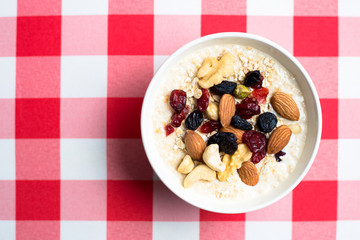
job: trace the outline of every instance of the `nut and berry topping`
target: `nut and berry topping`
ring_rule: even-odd
[[[270,132],[275,128],[278,121],[275,115],[276,114],[274,114],[270,112],[265,112],[265,113],[260,114],[257,120],[257,126],[261,132],[268,133]]]

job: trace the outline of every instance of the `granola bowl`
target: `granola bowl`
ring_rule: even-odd
[[[288,52],[278,45],[262,37],[245,33],[228,32],[209,35],[195,40],[185,45],[172,54],[159,69],[149,85],[144,98],[141,115],[141,129],[142,139],[147,157],[157,176],[172,192],[185,201],[204,210],[221,213],[243,213],[263,208],[279,200],[295,188],[305,176],[314,161],[319,145],[322,127],[321,108],[316,90],[308,74],[299,62]]]

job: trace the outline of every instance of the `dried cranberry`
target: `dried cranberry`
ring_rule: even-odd
[[[245,119],[249,119],[253,116],[259,114],[260,114],[260,107],[258,104],[257,100],[252,98],[245,98],[240,104],[236,104],[236,114],[240,116],[241,118]]]
[[[167,136],[168,136],[172,133],[174,132],[174,128],[169,124],[165,126],[166,137]]]
[[[260,151],[252,154],[251,161],[255,164],[259,163],[266,155],[266,150],[264,149]]]
[[[189,106],[184,107],[180,113],[174,113],[171,118],[171,125],[174,127],[179,127],[184,119],[185,119],[189,112]]]
[[[210,133],[216,130],[220,129],[221,125],[220,122],[214,121],[208,121],[204,123],[200,128],[200,132],[203,133]]]
[[[260,104],[262,104],[266,103],[266,98],[269,92],[269,90],[268,89],[264,87],[265,88],[254,89],[251,94]]]
[[[256,153],[266,149],[266,136],[263,134],[254,130],[249,130],[251,131],[247,131],[243,134],[242,139],[243,143],[246,143],[249,148],[251,152]]]
[[[281,162],[283,160],[279,157],[286,155],[286,153],[282,151],[279,152],[275,154],[275,158],[277,162]]]
[[[183,108],[185,107],[186,103],[186,92],[182,91],[184,90],[178,90],[176,89],[172,91],[170,97],[170,106],[173,108],[176,113],[180,113]]]
[[[262,88],[263,79],[264,79],[262,75],[260,75],[259,79],[260,79],[259,83],[256,84],[252,86],[253,89],[257,89]]]
[[[259,70],[255,70],[248,73],[247,74],[244,81],[244,85],[247,87],[257,88],[261,88],[263,79],[262,75],[261,75]]]
[[[209,104],[209,100],[210,96],[209,90],[201,88],[203,89],[201,89],[202,91],[202,96],[197,100],[197,104],[199,112],[204,112],[207,108]]]
[[[186,119],[185,124],[186,128],[194,131],[200,126],[203,121],[203,112],[202,114],[199,110],[195,110],[197,111],[194,111],[190,114],[189,115]]]

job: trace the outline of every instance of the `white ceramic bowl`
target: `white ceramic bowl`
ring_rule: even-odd
[[[279,200],[295,188],[307,173],[313,162],[317,152],[321,135],[322,121],[321,110],[318,96],[315,88],[308,74],[300,63],[287,51],[278,45],[262,37],[245,33],[228,32],[210,35],[195,40],[185,45],[179,49],[167,59],[154,76],[147,90],[143,103],[141,117],[141,128],[142,138],[145,150],[150,163],[157,175],[167,187],[179,197],[191,204],[205,210],[222,213],[241,213],[256,210],[269,205]],[[171,68],[175,64],[185,56],[201,48],[217,44],[237,44],[254,47],[268,54],[276,59],[287,69],[294,75],[303,94],[307,111],[308,125],[308,130],[304,150],[294,170],[287,179],[280,183],[280,185],[262,196],[248,201],[239,201],[219,199],[210,200],[204,196],[195,195],[190,191],[183,188],[178,178],[160,156],[154,143],[153,135],[154,133],[153,124],[151,120],[155,97],[157,93],[157,88],[164,83],[166,74]]]

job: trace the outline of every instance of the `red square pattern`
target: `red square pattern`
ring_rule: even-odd
[[[15,220],[15,181],[9,181],[1,180],[0,183],[0,220]]]
[[[60,99],[16,99],[16,138],[58,138],[60,135]]]
[[[335,240],[336,238],[336,222],[334,221],[320,221],[322,222],[316,221],[313,221],[309,222],[293,222],[292,225],[292,240],[310,240],[314,239],[319,240]]]
[[[123,239],[125,240],[129,239],[134,240],[147,240],[147,239],[151,240],[152,238],[152,233],[153,223],[148,221],[110,221],[108,222],[107,223],[107,240],[116,240]]]
[[[124,181],[126,180],[119,181],[109,180],[107,187],[107,216],[108,220],[141,221],[152,221],[153,193],[153,181]]]
[[[60,181],[31,181],[18,180],[16,183],[16,220],[60,220]]]
[[[38,179],[45,180],[55,180],[60,179],[60,139],[16,139],[16,178],[20,180],[34,180]]]
[[[0,99],[0,138],[14,138],[15,134],[15,123],[14,125],[15,119],[15,100],[13,99]]]
[[[298,17],[294,16],[294,56],[338,56],[338,17]]]
[[[108,98],[107,111],[107,138],[141,138],[140,127],[140,121],[141,107],[143,99],[141,98]]]
[[[17,0],[17,10],[18,16],[35,16],[54,15],[61,15],[61,0]]]
[[[202,15],[201,18],[201,36],[202,36],[214,33],[223,32],[246,32],[246,16],[237,16],[229,15],[231,16],[219,15]]]
[[[61,47],[61,16],[43,16],[39,17],[17,17],[17,56],[59,56]]]
[[[21,98],[53,98],[60,97],[60,57],[20,57],[16,59],[16,97]]]
[[[241,221],[238,222],[236,221],[221,222],[215,221],[200,221],[199,233],[200,237],[199,239],[202,240],[214,239],[219,240],[230,240],[228,239],[244,240],[245,238],[245,222]],[[221,234],[218,233],[221,228]]]
[[[293,221],[327,221],[336,220],[337,216],[337,181],[302,181],[298,186],[293,192]]]
[[[16,221],[16,239],[19,240],[60,240],[60,221]]]
[[[245,214],[223,214],[211,212],[200,209],[200,221],[244,221],[245,219]]]
[[[154,29],[154,15],[109,15],[108,22],[108,55],[153,55],[153,47],[154,43],[153,39]]]
[[[338,99],[320,99],[320,102],[322,110],[322,117],[323,121],[322,132],[322,139],[337,139],[338,137]]]

